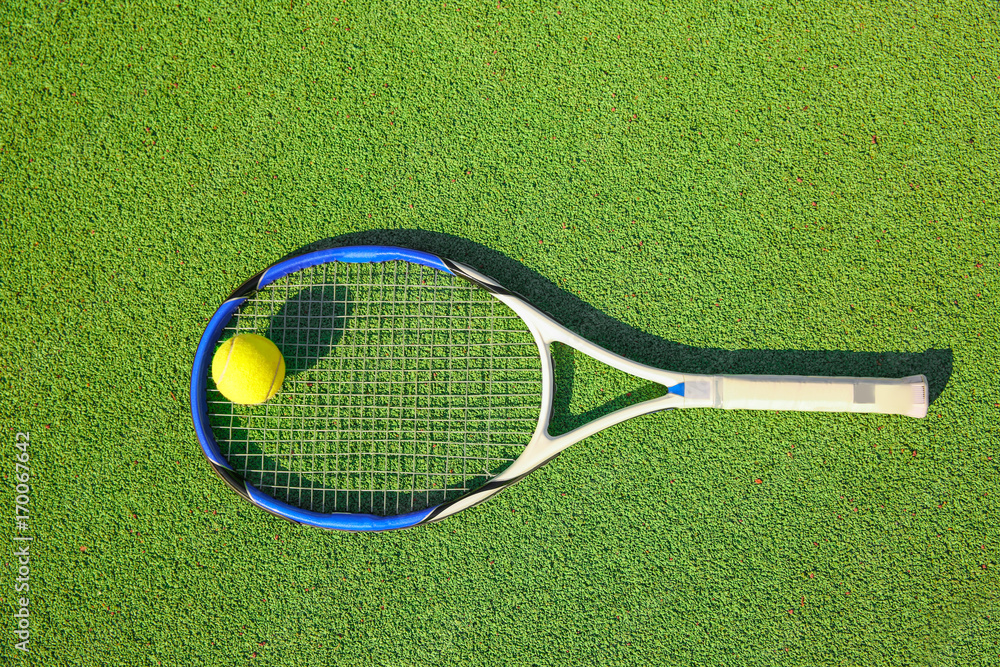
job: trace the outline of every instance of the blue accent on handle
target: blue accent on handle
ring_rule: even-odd
[[[685,394],[685,383],[680,383],[668,388],[668,392],[674,395],[683,397]]]
[[[258,287],[263,287],[291,273],[308,267],[331,262],[368,263],[400,260],[423,265],[454,275],[439,257],[432,254],[416,250],[391,246],[348,246],[317,251],[294,257],[274,265],[267,269],[261,277]]]
[[[326,514],[298,508],[276,499],[247,484],[247,490],[251,501],[267,510],[286,518],[301,523],[327,529],[350,531],[382,531],[410,527],[421,523],[434,511],[434,507],[399,515],[383,517],[369,514],[331,513]]]

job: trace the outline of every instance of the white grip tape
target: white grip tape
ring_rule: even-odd
[[[794,376],[749,376],[721,376],[717,378],[714,406],[725,409],[816,411],[897,414],[918,418],[926,416],[928,405],[927,379],[922,375],[896,379],[868,378],[837,378]]]

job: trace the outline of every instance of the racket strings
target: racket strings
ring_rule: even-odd
[[[499,474],[522,452],[539,421],[541,373],[538,347],[522,320],[489,293],[461,279],[420,265],[397,261],[377,264],[332,263],[300,270],[264,288],[244,303],[221,338],[242,333],[258,333],[272,339],[286,358],[286,378],[280,394],[261,406],[234,406],[209,386],[209,408],[214,435],[228,462],[254,486],[293,505],[320,512],[364,512],[388,516],[420,509],[457,498]]]

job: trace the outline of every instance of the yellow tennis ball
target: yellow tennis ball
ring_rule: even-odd
[[[224,342],[215,353],[212,364],[212,375],[218,389],[225,397],[234,403],[247,405],[262,403],[277,394],[283,382],[286,368],[282,354],[274,343],[265,337],[254,334],[240,334]]]

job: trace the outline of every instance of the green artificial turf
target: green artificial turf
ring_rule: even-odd
[[[15,665],[964,665],[1000,665],[998,348],[1000,31],[995,3],[624,3],[94,2],[49,0],[0,4],[0,424],[1,430],[0,663]],[[495,277],[580,333],[629,358],[686,372],[899,376],[925,372],[934,398],[928,417],[681,410],[644,417],[592,436],[499,497],[437,525],[386,534],[334,534],[284,523],[240,500],[211,472],[194,435],[187,402],[192,355],[209,316],[234,287],[275,260],[313,244],[398,243],[451,256]],[[558,349],[557,432],[659,391]],[[15,650],[19,545],[30,534],[30,654]],[[24,533],[15,526],[17,432],[30,432],[30,516]]]

